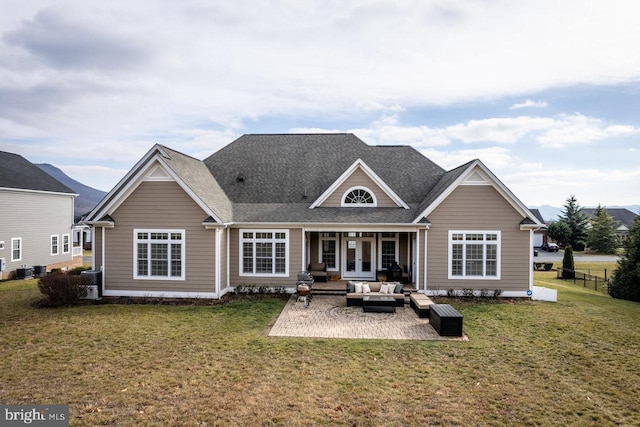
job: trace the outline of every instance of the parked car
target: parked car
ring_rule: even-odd
[[[559,247],[557,244],[553,243],[545,243],[541,246],[541,250],[547,251],[550,252],[557,252],[559,251]]]

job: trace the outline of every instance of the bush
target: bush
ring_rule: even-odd
[[[50,307],[56,307],[75,304],[82,298],[87,297],[87,288],[91,281],[91,277],[87,276],[67,274],[60,272],[54,272],[46,275],[38,281],[38,288],[42,294],[46,295],[48,298],[42,301],[40,305]]]
[[[69,274],[76,275],[81,275],[82,272],[90,270],[91,268],[87,266],[78,266],[80,267],[76,267],[69,271]]]
[[[586,244],[584,241],[580,240],[575,243],[575,251],[584,251],[586,248]]]
[[[565,249],[562,267],[562,278],[567,279],[573,279],[575,272],[574,273],[575,268],[573,254],[573,249],[569,244]]]

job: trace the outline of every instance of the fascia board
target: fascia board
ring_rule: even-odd
[[[157,153],[155,152],[160,152],[165,158],[167,153],[159,144],[155,144],[129,171],[103,199],[99,203],[86,217],[87,222],[90,222],[92,218],[102,218],[107,212],[109,207],[113,202],[114,200],[122,190],[129,186],[132,180],[143,166],[148,163],[149,159]]]
[[[382,190],[389,197],[398,205],[405,209],[409,209],[408,205],[361,159],[359,157],[350,167],[346,169],[344,173],[329,186],[326,191],[321,194],[311,205],[309,208],[312,209],[320,205],[331,195],[336,191],[338,187],[344,183],[355,171],[359,167],[364,171],[366,175],[374,181]]]
[[[59,192],[43,190],[37,190],[18,188],[0,187],[0,191],[19,192],[30,193],[43,194],[54,195],[58,195],[72,197],[77,197],[80,195],[76,193],[71,193]]]
[[[204,212],[214,218],[217,222],[221,222],[220,218],[209,208],[173,170],[165,161],[166,157],[160,151],[147,159],[145,164],[140,165],[136,174],[131,176],[126,185],[118,190],[111,199],[111,202],[105,206],[96,217],[101,217],[114,211],[127,199],[140,184],[144,178],[154,166],[156,161],[163,169],[189,196]]]
[[[447,188],[428,206],[425,210],[418,214],[412,223],[418,223],[423,217],[427,217],[461,184],[470,174],[470,172],[473,168],[477,161],[470,165],[466,171],[462,174]]]
[[[477,169],[478,169],[489,179],[490,183],[517,212],[524,217],[528,217],[534,221],[536,228],[543,226],[529,210],[480,160],[476,160],[469,165],[466,171],[459,176],[450,186],[437,197],[435,201],[416,217],[414,223],[419,221],[421,218],[429,215],[459,186]]]

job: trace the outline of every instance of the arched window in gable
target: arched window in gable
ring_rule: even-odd
[[[353,187],[348,190],[345,193],[342,200],[341,206],[346,207],[377,207],[377,201],[375,196],[370,190],[365,187]]]

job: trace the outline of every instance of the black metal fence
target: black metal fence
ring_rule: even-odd
[[[587,273],[581,272],[574,270],[562,268],[557,268],[557,279],[572,280],[574,284],[582,284],[583,287],[593,289],[602,292],[610,293],[610,278],[607,278],[607,272],[605,269],[604,273],[605,277],[601,277]]]

